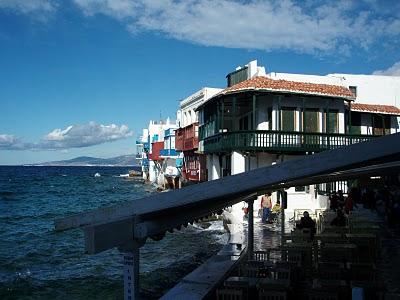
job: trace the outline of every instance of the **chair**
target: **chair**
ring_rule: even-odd
[[[216,292],[216,296],[217,300],[240,300],[244,299],[244,294],[243,290],[229,288],[218,288]]]
[[[311,290],[309,293],[309,300],[339,300],[339,293],[338,291],[320,290]]]
[[[344,276],[343,271],[343,269],[337,267],[331,266],[324,266],[320,264],[319,265],[317,270],[318,278],[323,279],[334,279],[338,280],[343,279],[342,277]]]
[[[274,278],[277,279],[281,279],[290,280],[291,278],[290,273],[290,268],[276,268],[274,271]]]
[[[259,261],[269,261],[270,259],[270,251],[254,251],[254,260]]]
[[[254,277],[267,277],[268,275],[268,271],[265,267],[262,261],[249,261],[245,262],[241,269],[240,275],[256,278]]]
[[[293,249],[287,251],[287,262],[288,262],[294,265],[301,266],[302,262],[302,253],[297,251]]]
[[[384,297],[383,295],[384,300],[400,300],[400,294],[390,293],[384,293]]]
[[[285,291],[277,291],[264,289],[260,289],[258,299],[261,300],[286,300],[287,298],[287,292]]]

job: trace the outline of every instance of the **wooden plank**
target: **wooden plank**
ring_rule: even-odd
[[[282,183],[288,182],[350,168],[378,160],[388,160],[400,155],[400,133],[373,139],[372,141],[357,144],[288,161],[268,167],[262,168],[212,181],[190,186],[179,190],[154,195],[122,204],[90,211],[59,219],[55,221],[55,230],[63,230],[97,224],[111,222],[136,215],[146,219],[151,219],[164,214],[170,210],[179,210],[184,207],[196,207],[213,200],[225,198],[228,204],[232,198],[238,199],[238,195],[244,196],[270,188],[275,188]]]

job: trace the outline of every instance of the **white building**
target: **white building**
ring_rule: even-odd
[[[181,101],[180,104],[180,108],[177,113],[177,123],[179,124],[179,128],[176,132],[176,149],[182,152],[183,160],[181,165],[182,183],[194,182],[205,181],[207,180],[206,164],[204,155],[200,155],[197,153],[198,147],[198,111],[196,111],[197,107],[205,103],[209,99],[221,91],[223,90],[221,89],[205,87]]]
[[[141,137],[141,141],[143,145],[143,152],[141,153],[142,163],[143,178],[155,184],[164,185],[164,174],[166,173],[167,167],[171,165],[170,159],[171,149],[174,149],[175,139],[174,135],[165,137],[165,132],[173,132],[177,127],[176,122],[171,122],[168,117],[167,120],[158,122],[150,120],[148,128],[144,129]],[[162,150],[170,150],[167,152],[163,152],[164,156],[161,155]],[[169,167],[167,172],[171,172]],[[168,147],[164,148],[166,144]]]
[[[325,76],[279,73],[265,74],[264,68],[257,66],[257,61],[253,62],[227,75],[227,87],[199,107],[200,143],[199,149],[207,155],[208,181],[258,168],[322,151],[368,140],[380,135],[393,133],[399,131],[398,120],[400,110],[396,105],[399,98],[399,82],[397,78],[388,79],[381,76],[371,76],[369,80],[363,79],[367,75],[353,75],[333,74]],[[305,187],[294,187],[288,190],[288,210],[299,209],[315,209],[327,207],[329,187],[334,189],[346,189],[340,182],[331,187],[324,184]],[[233,208],[236,215],[242,214],[240,204]],[[381,92],[374,92],[375,97],[370,96],[370,91],[375,89]],[[380,101],[381,96],[388,100]],[[261,207],[256,203],[256,208]]]

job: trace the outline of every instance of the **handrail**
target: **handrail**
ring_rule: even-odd
[[[372,135],[362,135],[331,133],[322,133],[300,132],[286,131],[258,130],[250,131],[235,131],[218,133],[204,139],[204,152],[208,153],[213,152],[219,152],[239,150],[256,151],[272,151],[319,152],[325,150],[335,149],[344,146],[350,145],[361,142],[370,140],[376,137]]]

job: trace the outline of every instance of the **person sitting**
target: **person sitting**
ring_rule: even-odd
[[[271,213],[277,214],[280,213],[281,209],[280,202],[280,200],[277,200],[277,201],[273,207],[271,211]]]
[[[338,190],[338,195],[337,193],[338,201],[338,206],[339,208],[343,208],[345,200],[344,197],[343,192],[342,190]]]
[[[337,211],[337,215],[332,221],[330,224],[332,226],[346,226],[346,218],[342,210],[338,209]]]
[[[330,199],[330,209],[333,210],[337,210],[338,206],[338,201],[339,199],[337,195],[336,191],[333,191],[332,194],[329,199]]]
[[[353,200],[353,194],[350,192],[348,196],[345,201],[344,205],[344,209],[347,215],[348,214],[351,212],[349,211],[353,211],[353,207],[356,206],[356,205]]]
[[[316,224],[314,220],[310,217],[308,211],[304,211],[303,216],[300,221],[300,222],[297,226],[297,228],[302,229],[303,229],[307,228],[311,230],[311,237],[313,238],[314,235],[316,231]]]

